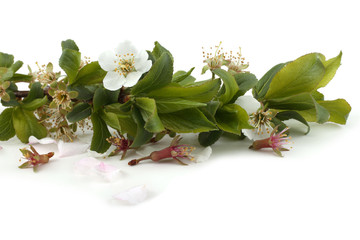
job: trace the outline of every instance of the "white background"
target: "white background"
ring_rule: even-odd
[[[359,45],[358,26],[360,19],[355,1],[183,1],[64,1],[7,1],[1,3],[1,24],[0,51],[10,53],[25,63],[22,72],[27,74],[26,65],[30,64],[36,70],[35,62],[44,63],[51,61],[56,64],[61,52],[60,41],[70,38],[76,41],[83,55],[95,60],[101,52],[113,48],[121,41],[128,39],[133,41],[140,47],[152,49],[154,41],[158,41],[172,52],[175,58],[175,70],[187,70],[196,65],[195,75],[199,77],[202,64],[202,46],[209,47],[223,40],[224,48],[236,50],[239,45],[250,66],[249,70],[259,78],[275,64],[288,61],[310,52],[321,52],[330,59],[343,50],[342,65],[333,81],[322,91],[327,99],[346,98],[353,107],[346,126],[312,124],[311,133],[304,137],[304,126],[293,124],[293,149],[282,158],[266,151],[256,152],[246,149],[251,143],[247,140],[236,142],[225,139],[213,146],[213,154],[209,161],[185,167],[173,163],[153,164],[142,164],[132,168],[128,167],[126,161],[109,160],[110,163],[121,168],[124,174],[116,183],[105,183],[75,176],[73,172],[73,164],[80,156],[53,161],[35,174],[30,170],[21,170],[17,168],[20,155],[19,148],[26,146],[15,139],[0,143],[4,148],[0,153],[0,239],[119,239],[348,239],[360,239],[360,184],[358,148],[359,118]],[[113,195],[127,188],[140,184],[146,184],[151,193],[149,199],[137,206],[128,206],[111,200]]]

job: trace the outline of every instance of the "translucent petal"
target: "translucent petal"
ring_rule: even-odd
[[[115,50],[115,53],[121,56],[123,56],[129,54],[129,55],[134,54],[136,56],[138,52],[136,48],[130,41],[127,40],[119,44]]]
[[[114,71],[117,65],[116,63],[117,57],[116,57],[114,52],[112,51],[106,51],[101,54],[98,59],[99,64],[103,70],[108,71]]]
[[[141,185],[129,189],[114,196],[115,199],[126,202],[130,204],[137,204],[142,202],[146,199],[148,195],[148,191],[145,185]]]
[[[140,78],[142,74],[141,72],[135,71],[137,72],[132,72],[127,75],[125,79],[125,81],[123,85],[123,86],[127,87],[131,87],[135,85],[138,81]]]
[[[103,84],[106,89],[113,91],[120,89],[124,84],[125,82],[125,77],[116,72],[110,71],[112,72],[108,72],[103,80]]]
[[[35,138],[37,137],[31,136],[29,138],[29,144],[33,145],[36,144],[56,144],[56,140],[53,139],[49,137],[44,138],[40,139]]]
[[[4,147],[0,146],[0,150],[4,149],[2,148]]]
[[[104,180],[109,181],[113,181],[119,176],[120,170],[120,169],[108,164],[104,163],[105,162],[101,162],[95,166],[95,172],[96,172],[98,176],[102,177]]]
[[[57,157],[66,157],[80,154],[85,153],[88,149],[90,145],[90,144],[87,143],[77,142],[66,143],[61,140],[60,140],[58,144],[58,152]]]
[[[88,158],[83,158],[75,163],[74,168],[74,169],[76,172],[76,173],[84,175],[95,175],[95,171],[94,170],[95,166],[99,164],[100,162],[100,161],[92,157],[86,157]]]

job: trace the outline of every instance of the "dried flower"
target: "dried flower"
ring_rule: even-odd
[[[46,85],[50,84],[54,82],[60,77],[61,73],[59,72],[55,73],[53,70],[53,65],[52,63],[48,63],[45,67],[45,65],[40,66],[37,61],[36,64],[37,66],[39,70],[40,71],[34,72],[33,73],[29,65],[28,68],[30,73],[28,74],[32,75],[34,80],[37,79],[42,85]]]
[[[148,159],[150,159],[153,161],[157,162],[164,159],[168,159],[171,158],[183,165],[187,165],[178,158],[194,161],[195,159],[191,154],[192,151],[196,148],[186,144],[179,145],[179,143],[181,139],[181,138],[178,134],[172,141],[169,147],[163,149],[158,151],[154,151],[148,156],[138,159],[131,160],[128,164],[132,166],[137,165],[140,161]]]
[[[109,156],[113,156],[119,154],[117,153],[123,152],[121,159],[124,159],[127,152],[130,148],[130,146],[132,143],[132,141],[125,138],[124,136],[115,134],[115,136],[110,137],[106,139],[109,143],[116,147],[110,154]]]
[[[232,55],[232,53],[231,51],[230,59],[227,60],[229,61],[228,68],[229,72],[235,73],[239,73],[243,72],[243,70],[249,67],[249,63],[244,63],[245,59],[243,56],[242,58],[241,49],[239,46],[239,52],[236,53],[236,55]]]
[[[50,158],[54,156],[54,152],[50,152],[46,154],[39,154],[31,144],[30,146],[30,150],[29,150],[25,148],[19,150],[23,153],[23,158],[27,160],[29,160],[18,167],[20,168],[28,168],[32,167],[34,171],[36,171],[38,166],[49,162]]]
[[[228,62],[225,62],[225,55],[222,51],[223,48],[221,46],[222,43],[221,40],[218,46],[215,46],[215,50],[214,54],[212,53],[207,53],[204,51],[203,50],[203,55],[204,61],[202,61],[208,65],[206,65],[203,67],[202,74],[203,74],[208,70],[210,69],[211,70],[215,69],[220,68]],[[209,48],[212,50],[212,47]]]
[[[269,138],[264,139],[255,141],[253,143],[250,147],[250,149],[258,150],[264,148],[272,148],[272,149],[277,155],[282,156],[281,151],[288,151],[290,150],[283,147],[284,144],[288,144],[291,137],[284,133],[290,129],[287,127],[280,132],[277,133],[278,126],[276,126],[271,133]]]

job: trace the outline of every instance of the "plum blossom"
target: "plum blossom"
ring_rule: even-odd
[[[119,89],[124,86],[125,87],[130,87],[134,86],[143,74],[150,70],[152,64],[151,60],[148,60],[148,53],[144,50],[138,50],[134,47],[130,41],[125,41],[120,43],[117,48],[113,51],[107,51],[101,54],[98,60],[100,65],[103,70],[108,71],[103,81],[104,87],[109,90],[114,91]]]
[[[121,201],[126,202],[133,205],[143,202],[148,196],[148,190],[145,185],[140,185],[128,189],[114,196],[114,198]]]

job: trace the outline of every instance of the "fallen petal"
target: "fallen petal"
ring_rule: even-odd
[[[107,164],[103,162],[98,163],[100,164],[96,164],[95,168],[94,168],[97,175],[101,177],[105,180],[107,181],[111,181],[115,180],[115,178],[119,176],[120,171],[121,170],[111,165]]]
[[[99,165],[100,161],[92,157],[86,157],[88,158],[84,158],[76,162],[74,167],[76,172],[79,174],[86,175],[95,175],[95,171],[94,170],[95,166]]]
[[[0,146],[0,150],[4,149],[2,148],[4,147]]]
[[[195,151],[193,153],[194,158],[194,162],[199,163],[205,161],[209,159],[212,153],[212,148],[209,146],[200,151],[199,152]]]
[[[37,137],[31,136],[29,138],[29,143],[30,145],[39,144],[56,144],[56,140],[53,139],[49,137],[44,138],[40,139],[35,138]]]
[[[58,156],[56,157],[66,157],[80,154],[84,153],[88,150],[89,146],[90,145],[86,143],[76,142],[66,143],[60,140],[58,144]]]
[[[148,195],[148,191],[145,185],[140,185],[129,189],[114,196],[114,198],[124,202],[126,202],[134,205],[142,202],[146,199]]]

